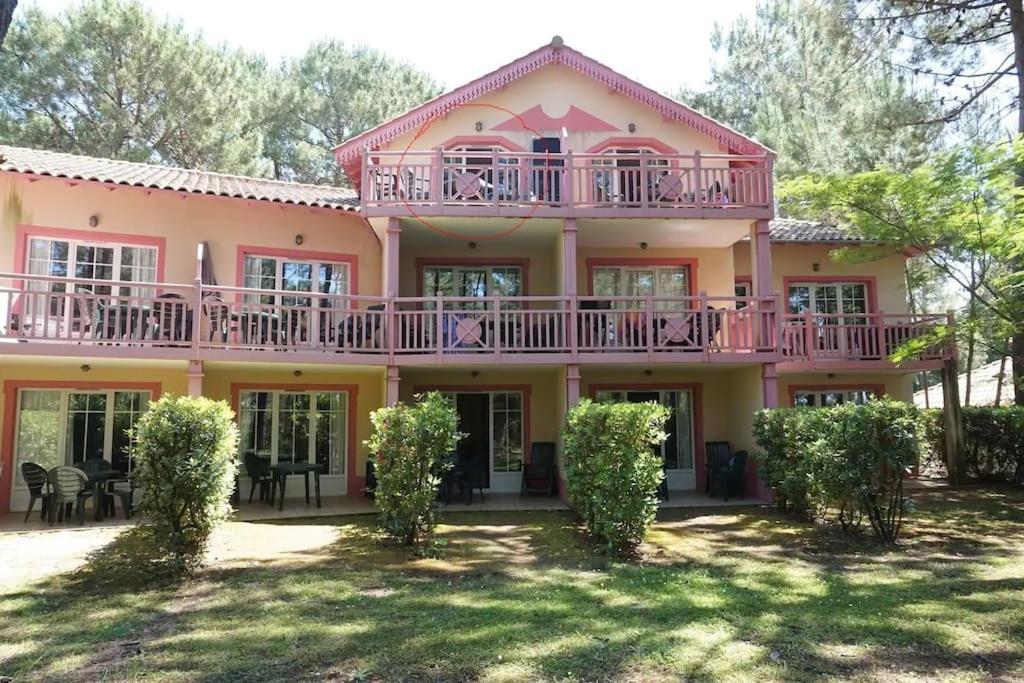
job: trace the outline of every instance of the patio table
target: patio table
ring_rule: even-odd
[[[283,511],[287,476],[303,474],[305,482],[305,494],[306,504],[310,503],[310,495],[309,476],[311,472],[314,476],[316,503],[317,507],[321,508],[320,475],[325,471],[325,466],[318,463],[278,463],[270,466],[274,476],[271,489],[271,501],[273,502],[276,496],[278,483],[280,483],[280,498],[278,502],[278,509]]]
[[[93,489],[94,517],[95,521],[102,521],[104,514],[106,502],[106,490],[109,484],[121,481],[127,481],[128,477],[121,471],[114,469],[90,469],[84,470]]]

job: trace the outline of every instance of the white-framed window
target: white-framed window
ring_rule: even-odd
[[[347,454],[347,430],[348,392],[319,390],[309,391],[266,390],[243,390],[239,395],[239,407],[240,451],[243,456],[250,454],[267,459],[273,464],[281,462],[307,463],[312,462],[324,465],[326,475],[344,474]]]
[[[443,296],[470,297],[483,299],[489,296],[511,297],[523,295],[522,287],[523,279],[522,267],[515,265],[432,265],[423,268],[423,288],[424,296]],[[462,302],[456,307],[462,309],[483,309],[487,303],[481,302]],[[512,301],[502,305],[513,306]]]
[[[734,285],[734,292],[736,297],[747,297],[751,296],[751,282],[737,280]],[[749,301],[737,300],[736,303],[736,309],[741,309],[747,307]]]
[[[343,295],[350,293],[350,269],[348,263],[247,254],[244,259],[243,286],[247,288],[278,290],[300,293],[313,293]],[[280,303],[285,306],[311,306],[311,296],[297,296],[282,295]],[[278,303],[276,295],[266,295],[246,294],[245,303],[258,303],[272,305]],[[321,298],[318,304],[322,307],[331,307],[331,299]]]
[[[823,322],[829,324],[837,324],[840,320],[845,324],[866,324],[864,314],[868,313],[868,299],[867,284],[855,282],[818,283],[810,281],[790,284],[787,291],[789,312],[793,314],[812,313]]]
[[[57,277],[70,277],[101,281],[91,288],[95,294],[107,295],[112,293],[110,286],[100,284],[104,281],[118,280],[127,282],[156,283],[158,254],[157,247],[82,240],[29,236],[25,268],[27,274]],[[65,292],[65,284],[56,282],[35,284],[32,288],[41,291]],[[122,287],[118,293],[124,296],[144,296],[153,291],[149,288]]]
[[[694,406],[693,392],[689,390],[601,390],[596,392],[595,398],[599,402],[641,402],[654,401],[670,408],[670,417],[666,425],[667,439],[657,449],[664,460],[666,470],[675,470],[692,471],[694,467]]]
[[[18,393],[18,406],[15,450],[17,463],[34,462],[48,469],[64,465],[74,466],[85,460],[106,459],[116,469],[130,475],[133,466],[132,455],[134,444],[129,433],[147,407],[151,397],[149,391],[122,390],[22,389]]]
[[[638,204],[643,202],[645,198],[650,201],[657,199],[657,187],[658,177],[668,172],[670,160],[649,147],[611,147],[600,153],[607,158],[593,159],[593,165],[612,168],[616,170],[601,171],[595,172],[595,179],[598,201],[628,204]],[[641,169],[640,152],[645,152],[645,169]]]
[[[793,406],[802,407],[830,407],[847,403],[864,404],[876,396],[874,390],[867,388],[857,389],[811,390],[794,391]]]
[[[595,296],[624,297],[644,297],[650,295],[656,297],[690,297],[690,285],[689,268],[685,266],[621,266],[609,265],[592,268],[592,290]],[[662,309],[683,309],[691,307],[684,301],[662,301],[657,304]],[[616,303],[616,308],[626,308],[643,305],[643,301],[631,302],[621,301]]]

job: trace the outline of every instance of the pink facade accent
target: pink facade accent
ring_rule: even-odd
[[[164,237],[124,233],[116,233],[82,229],[61,228],[19,224],[15,230],[15,238],[13,271],[21,273],[26,272],[29,239],[33,237],[42,237],[54,239],[76,240],[155,247],[157,251],[156,277],[158,282],[163,282],[165,275],[166,241]]]
[[[382,271],[384,280],[382,290],[386,296],[393,297],[399,295],[400,247],[401,227],[398,218],[392,218],[388,220],[388,225],[385,235],[385,246]]]
[[[0,446],[0,462],[4,465],[0,474],[0,510],[10,510],[12,485],[15,467],[14,456],[16,424],[17,424],[18,391],[22,389],[49,389],[114,390],[122,389],[131,390],[150,391],[153,400],[159,398],[163,386],[158,382],[91,381],[69,380],[6,380],[3,384],[4,406]]]
[[[622,136],[618,137],[610,137],[588,148],[586,152],[592,154],[598,154],[612,148],[634,148],[649,149],[664,154],[674,155],[679,153],[678,150],[656,138],[648,137],[631,137]]]
[[[566,366],[566,399],[567,409],[570,409],[579,403],[581,396],[581,377],[579,365],[571,364]]]
[[[752,293],[757,296],[768,296],[772,291],[772,271],[771,252],[769,232],[769,222],[765,220],[759,220],[754,223],[751,232],[752,254],[755,260],[753,265],[754,271],[753,289]]]
[[[557,132],[564,128],[569,132],[587,132],[618,131],[617,127],[573,105],[569,107],[567,113],[560,117],[554,118],[545,112],[542,105],[538,104],[516,116],[510,118],[492,128],[492,130],[515,132],[522,132],[523,130]]]

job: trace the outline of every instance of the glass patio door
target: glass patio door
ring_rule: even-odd
[[[868,317],[866,285],[862,283],[808,283],[789,286],[789,313],[801,314],[809,312],[813,314],[813,323],[817,332],[819,350],[845,356],[852,354],[864,355],[872,341],[867,333]]]

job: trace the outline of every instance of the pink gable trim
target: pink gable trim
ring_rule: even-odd
[[[363,149],[378,149],[399,135],[422,126],[433,119],[543,67],[554,64],[565,65],[604,84],[612,91],[621,93],[658,111],[668,120],[681,122],[711,137],[730,149],[743,154],[774,154],[770,149],[721,123],[616,72],[604,65],[564,45],[548,44],[492,72],[465,85],[443,94],[395,118],[350,139],[334,148],[335,159],[350,172],[360,166],[359,157]]]
[[[616,131],[620,129],[573,105],[570,106],[566,114],[559,118],[555,118],[547,114],[543,109],[542,105],[538,104],[516,116],[512,117],[491,129],[501,131],[521,131],[525,128],[540,131],[558,131],[563,127],[570,132],[593,132]]]

